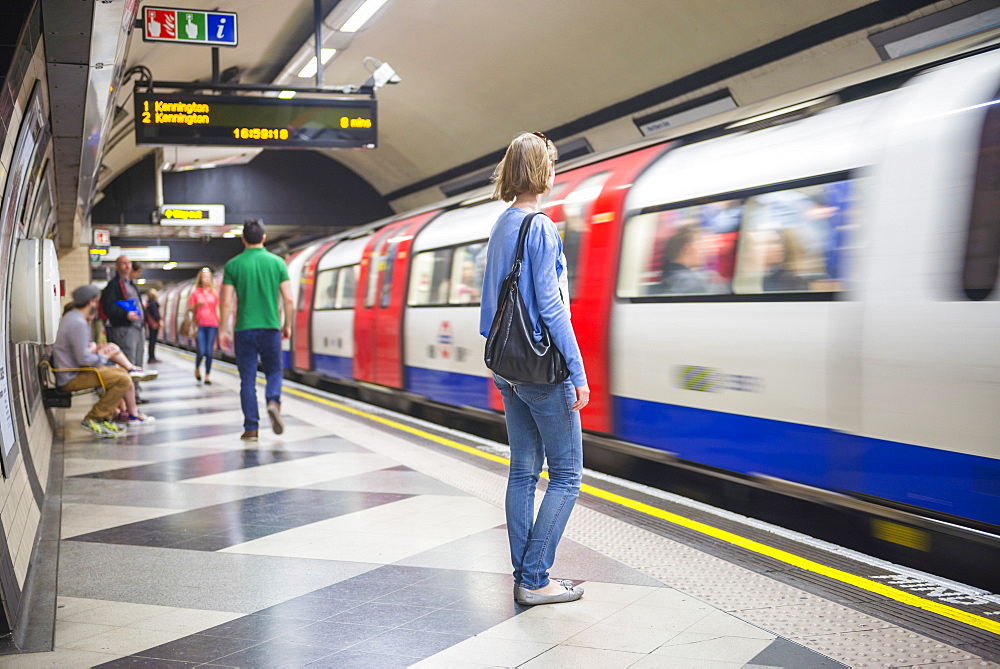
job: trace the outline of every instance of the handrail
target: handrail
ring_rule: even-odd
[[[97,377],[102,391],[106,390],[103,379],[98,368],[94,367],[62,368],[54,368],[50,360],[46,358],[41,360],[38,365],[40,369],[47,368],[43,382],[47,387],[58,388],[54,374],[60,372],[83,372],[87,371],[95,373]],[[80,389],[83,390],[91,390],[89,389]]]

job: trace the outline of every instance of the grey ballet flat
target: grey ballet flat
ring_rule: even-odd
[[[575,601],[581,598],[584,594],[584,590],[581,586],[565,585],[569,582],[558,582],[566,589],[562,592],[553,594],[540,594],[522,587],[518,586],[516,591],[515,600],[518,604],[528,606],[568,602]]]
[[[572,588],[574,585],[573,581],[569,580],[555,580],[555,582],[567,588]],[[516,581],[513,585],[513,596],[516,601],[517,598],[517,592],[521,587]]]

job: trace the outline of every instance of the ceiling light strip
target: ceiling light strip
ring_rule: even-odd
[[[344,24],[339,30],[346,33],[355,32],[359,30],[388,0],[366,0]]]

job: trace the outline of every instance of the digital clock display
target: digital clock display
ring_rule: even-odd
[[[135,91],[135,123],[136,143],[140,145],[205,145],[279,148],[374,148],[377,142],[376,101],[372,98],[324,99],[282,99],[251,96],[161,95]]]

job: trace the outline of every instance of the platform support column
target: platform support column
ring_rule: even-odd
[[[322,59],[322,32],[323,18],[322,13],[321,0],[313,0],[314,10],[314,43],[316,63],[316,72],[315,79],[317,88],[323,88],[323,83],[324,70]]]

